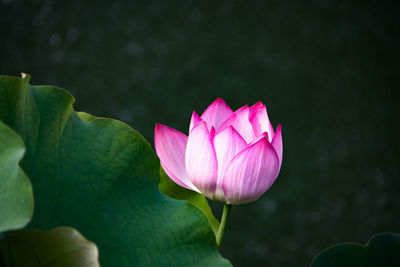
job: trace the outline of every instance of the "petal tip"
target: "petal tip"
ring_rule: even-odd
[[[218,97],[214,102],[221,102],[225,103],[225,102],[222,97]]]
[[[158,123],[156,123],[155,128],[156,131],[163,127],[165,125]]]
[[[265,108],[266,107],[265,104],[264,104],[260,101],[258,101],[253,105],[250,107],[254,109]]]

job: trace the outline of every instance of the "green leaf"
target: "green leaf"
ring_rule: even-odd
[[[30,221],[33,213],[33,196],[31,184],[29,179],[19,166],[19,162],[23,156],[25,149],[22,139],[10,128],[0,121],[0,232],[16,229],[23,227]]]
[[[62,89],[49,86],[32,86],[28,84],[29,77],[23,79],[12,77],[0,76],[0,119],[17,131],[25,142],[27,151],[21,165],[31,179],[35,195],[35,213],[30,226],[34,228],[48,229],[61,225],[74,227],[98,246],[101,266],[230,266],[229,262],[221,257],[215,246],[215,238],[206,217],[200,210],[188,202],[170,199],[158,191],[159,171],[159,162],[153,150],[141,135],[122,122],[110,119],[97,118],[86,113],[76,112],[72,109],[74,98]]]
[[[27,229],[19,230],[8,235],[2,240],[0,240],[0,263],[3,258],[3,266],[8,267],[15,267],[19,266],[30,267],[34,267],[49,266],[47,267],[72,266],[99,267],[98,258],[98,251],[95,244],[85,239],[79,232],[72,228],[68,227],[61,227],[46,231],[42,231],[31,229]]]
[[[206,215],[210,225],[213,230],[216,236],[219,228],[219,221],[215,218],[209,205],[205,197],[202,195],[194,191],[186,189],[178,185],[171,180],[160,165],[160,177],[159,190],[166,195],[175,199],[182,200],[187,200],[199,209]]]
[[[378,266],[383,267],[396,266],[400,266],[400,234],[390,233],[381,233],[375,235],[368,241],[366,245],[362,245],[357,243],[345,243],[339,244],[327,249],[316,256],[311,265],[311,267],[355,267],[371,267]]]

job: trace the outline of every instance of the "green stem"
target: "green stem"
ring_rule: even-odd
[[[228,204],[224,203],[224,207],[220,225],[219,228],[216,239],[218,249],[220,250],[223,237],[228,219],[230,212],[232,206]]]

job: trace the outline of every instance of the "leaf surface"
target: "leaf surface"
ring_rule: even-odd
[[[110,119],[95,117],[86,113],[75,112],[72,107],[74,100],[72,96],[62,89],[49,86],[31,86],[28,82],[30,77],[22,78],[0,76],[0,119],[14,129],[24,140],[27,151],[21,165],[31,179],[35,196],[35,212],[30,227],[46,230],[61,225],[73,227],[98,246],[101,266],[230,266],[229,262],[221,257],[215,246],[215,238],[207,219],[201,211],[190,203],[169,198],[158,191],[159,171],[159,162],[149,143],[138,133],[122,122]]]
[[[215,218],[209,205],[205,197],[202,195],[194,191],[186,189],[178,185],[170,179],[163,169],[164,168],[160,167],[160,177],[159,190],[166,195],[175,199],[182,200],[187,200],[202,211],[206,215],[210,225],[213,230],[216,236],[219,228],[219,221]]]

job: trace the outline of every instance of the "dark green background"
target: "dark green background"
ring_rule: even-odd
[[[280,176],[268,193],[255,203],[234,207],[224,242],[222,253],[236,266],[307,266],[318,252],[335,243],[345,241],[365,242],[375,233],[383,231],[400,232],[400,188],[398,111],[396,91],[399,87],[399,5],[394,2],[336,1],[41,1],[24,1],[2,0],[0,6],[0,74],[17,75],[22,71],[32,74],[32,84],[50,84],[65,88],[77,98],[75,108],[100,116],[117,118],[130,124],[152,142],[155,122],[160,122],[186,132],[193,108],[200,113],[219,95],[234,108],[260,100],[266,103],[272,123],[283,125],[284,157]]]

